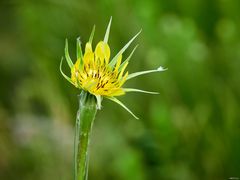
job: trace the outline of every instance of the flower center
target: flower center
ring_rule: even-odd
[[[82,70],[77,69],[75,66],[74,70],[75,69],[72,75],[72,79],[75,79],[76,85],[80,85],[84,90],[88,91],[93,94],[97,95],[110,96],[114,94],[120,95],[124,94],[123,90],[121,89],[122,83],[123,78],[119,78],[119,76],[118,72],[111,70],[111,68],[107,65],[98,65],[95,63],[91,64],[85,64]]]

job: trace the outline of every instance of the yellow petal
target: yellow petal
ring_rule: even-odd
[[[85,50],[85,54],[91,52],[92,52],[92,46],[90,42],[88,42],[87,44],[86,42]]]
[[[117,72],[120,66],[122,59],[122,54],[120,54],[117,59],[117,62],[115,68],[115,72]]]
[[[105,58],[106,65],[109,61],[110,55],[110,49],[107,43],[105,43],[102,41],[100,41],[97,45],[95,51],[96,58],[100,58],[101,62],[105,61],[104,60]]]
[[[103,48],[103,43],[101,40],[97,45],[95,49],[95,55],[97,60],[99,58],[101,60],[101,64],[103,64],[104,59],[104,55],[102,50]]]
[[[120,73],[118,77],[118,81],[119,80],[122,78],[124,71],[126,68],[128,64],[128,62],[126,62],[122,68]]]
[[[122,89],[120,88],[113,91],[113,92],[108,95],[110,96],[120,96],[125,94],[125,91]]]
[[[121,80],[119,86],[120,88],[126,81],[128,76],[128,72],[127,71]]]
[[[110,48],[108,44],[106,43],[104,43],[105,57],[106,64],[108,64],[110,57]]]
[[[77,75],[76,77],[77,73],[76,75],[77,72],[75,67],[74,65],[71,69],[71,79],[72,81],[76,86],[77,82]]]
[[[84,64],[86,65],[93,62],[94,60],[94,53],[92,52],[87,52],[89,53],[85,53],[83,59]]]
[[[78,59],[75,64],[76,65],[74,65],[76,69],[79,69],[80,61],[80,59]]]

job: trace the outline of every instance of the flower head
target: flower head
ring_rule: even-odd
[[[129,56],[122,62],[122,55],[125,51],[130,45],[133,41],[140,33],[141,31],[136,34],[114,57],[110,60],[111,51],[108,42],[109,32],[110,34],[111,18],[105,34],[104,40],[101,41],[100,40],[93,51],[92,42],[95,31],[95,26],[94,26],[88,42],[86,43],[85,48],[84,55],[82,52],[80,38],[77,39],[77,59],[74,65],[69,55],[68,48],[68,42],[66,39],[65,52],[65,57],[69,66],[71,69],[71,78],[65,75],[62,70],[62,60],[60,66],[60,70],[63,76],[72,84],[76,87],[80,89],[88,92],[96,97],[97,101],[97,105],[100,110],[102,98],[103,96],[119,104],[129,112],[136,118],[137,118],[123,103],[118,100],[115,96],[119,96],[123,95],[127,92],[140,92],[154,94],[158,94],[155,92],[143,91],[143,90],[131,88],[124,88],[123,86],[126,81],[137,76],[154,72],[164,71],[165,69],[160,66],[158,69],[138,72],[130,74],[126,71],[126,68],[132,55],[137,47],[137,46],[133,49]]]

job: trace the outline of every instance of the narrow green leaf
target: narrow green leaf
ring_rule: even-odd
[[[117,54],[116,56],[115,54],[115,56],[109,64],[112,68],[115,64],[116,64],[118,56],[121,54],[123,54],[123,53],[130,45],[134,40],[141,32],[141,30],[126,44]]]
[[[69,67],[72,68],[73,67],[73,63],[70,57],[68,49],[68,41],[66,38],[65,45],[65,57],[67,61]]]
[[[83,65],[83,57],[81,45],[80,37],[78,37],[77,40],[77,59],[80,59],[79,68],[80,69],[82,69]]]
[[[111,17],[108,25],[107,28],[104,38],[104,42],[107,43],[108,41],[109,36],[110,32],[111,23],[112,21],[112,17]]]
[[[123,103],[116,98],[114,97],[105,97],[120,105],[121,106],[133,116],[134,118],[139,119],[135,114],[134,116],[134,113],[129,110]]]
[[[82,59],[83,55],[81,45],[80,37],[78,37],[77,40],[77,59]]]
[[[131,58],[133,54],[138,46],[139,45],[136,45],[126,60],[121,64],[119,68],[119,73],[121,71],[124,66]]]
[[[126,92],[138,92],[150,94],[160,94],[158,92],[154,92],[142,90],[141,89],[129,88],[124,88],[122,89]]]
[[[60,64],[60,71],[64,78],[70,82],[70,83],[74,85],[71,79],[72,78],[70,78],[66,75],[63,73],[62,68],[62,63],[63,59],[62,57]]]
[[[92,44],[93,39],[95,31],[95,25],[94,25],[89,39],[89,42]]]
[[[166,70],[168,69],[164,69],[161,65],[158,69],[154,70],[150,70],[137,72],[133,73],[128,75],[127,80],[134,78],[138,76],[151,73],[156,72],[161,72]]]

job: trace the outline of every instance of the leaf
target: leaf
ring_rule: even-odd
[[[133,73],[128,75],[127,80],[134,78],[138,76],[151,73],[156,72],[161,72],[166,70],[168,69],[164,69],[161,65],[158,69],[154,70],[150,70],[137,72]]]
[[[107,43],[108,41],[110,30],[112,19],[112,17],[111,17],[108,25],[107,28],[104,38],[104,42]]]
[[[116,98],[114,97],[105,97],[120,105],[121,106],[133,116],[134,118],[139,119],[135,114],[134,116],[134,113],[129,110],[123,103]]]
[[[95,30],[95,26],[94,24],[92,31],[90,35],[89,41],[92,45],[93,36],[94,37]]]
[[[63,59],[62,57],[60,64],[60,71],[64,78],[70,82],[70,83],[74,85],[74,84],[71,80],[71,78],[70,78],[66,75],[63,73],[62,68],[62,63]]]
[[[133,54],[138,46],[139,45],[136,45],[126,60],[120,65],[119,70],[120,72],[124,66],[131,58]]]
[[[129,88],[124,88],[122,89],[126,92],[138,92],[150,94],[160,94],[158,92],[154,92],[142,90],[141,89]]]
[[[117,59],[120,54],[124,54],[123,53],[130,45],[133,41],[141,32],[141,30],[126,44],[117,54],[116,56],[115,54],[115,56],[109,64],[112,68],[116,63]]]
[[[79,69],[82,69],[83,65],[83,57],[81,45],[80,37],[78,37],[77,40],[77,61],[79,58],[80,62],[79,65]]]
[[[77,40],[77,59],[82,59],[83,57],[83,55],[81,45],[80,37],[78,37]]]
[[[69,67],[72,68],[73,67],[73,63],[70,57],[68,49],[68,41],[66,38],[65,45],[65,57],[67,61]]]

